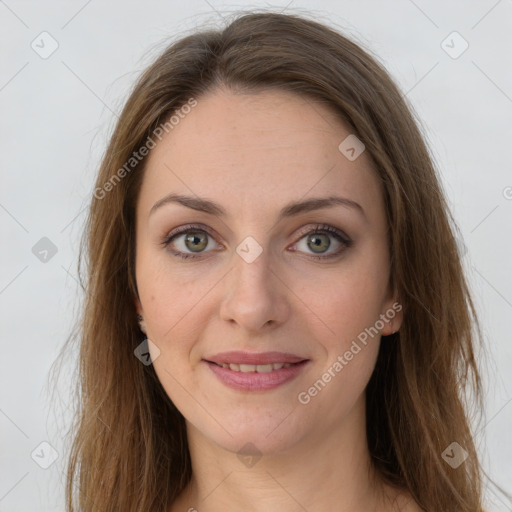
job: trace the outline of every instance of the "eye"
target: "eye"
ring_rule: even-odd
[[[210,251],[205,251],[208,247],[215,246],[208,230],[199,225],[187,225],[176,229],[169,234],[161,244],[166,247],[175,255],[183,259],[199,257],[193,253],[201,254]],[[186,251],[191,251],[190,253]]]
[[[301,252],[307,252],[311,251],[315,254],[311,257],[314,259],[326,259],[339,256],[345,249],[351,247],[353,244],[352,240],[344,233],[338,229],[328,225],[318,225],[312,230],[307,231],[305,235],[293,246],[301,248]],[[325,252],[332,247],[331,239],[335,238],[335,245],[339,248],[329,253]]]
[[[339,255],[347,248],[352,246],[353,242],[347,235],[338,229],[328,225],[316,225],[313,229],[309,229],[293,247],[292,251],[297,251],[297,247],[302,247],[301,252],[309,252],[310,249],[314,254],[310,256],[314,259],[326,259],[335,257]],[[195,258],[201,257],[201,254],[208,252],[216,245],[213,240],[213,236],[205,226],[199,225],[186,225],[172,231],[163,241],[162,245],[167,248],[174,255],[182,259]],[[339,248],[330,253],[325,252],[332,247],[331,240],[334,239]]]

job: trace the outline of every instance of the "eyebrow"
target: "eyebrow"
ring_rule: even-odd
[[[289,203],[281,209],[278,216],[278,220],[321,209],[337,206],[347,207],[359,212],[366,220],[366,215],[364,210],[360,204],[350,199],[339,196],[329,196],[321,198],[311,198],[306,200]],[[211,200],[174,193],[170,193],[156,202],[152,207],[149,213],[150,216],[158,209],[165,205],[175,203],[197,211],[221,217],[227,217],[227,211],[219,204]]]

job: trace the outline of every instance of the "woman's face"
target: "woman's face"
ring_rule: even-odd
[[[400,316],[389,286],[389,263],[383,195],[368,155],[328,107],[291,93],[271,91],[245,95],[219,90],[197,99],[197,103],[150,151],[137,207],[136,277],[139,294],[138,311],[144,318],[148,339],[155,345],[153,366],[166,392],[184,416],[191,431],[235,453],[250,442],[261,453],[280,452],[300,443],[313,443],[342,428],[352,411],[364,411],[364,390],[375,365],[381,334],[388,334],[400,328]],[[172,200],[171,195],[187,197],[186,201]]]

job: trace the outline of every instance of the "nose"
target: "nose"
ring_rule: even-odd
[[[278,270],[272,267],[268,251],[264,250],[254,261],[248,262],[238,254],[234,255],[233,267],[226,277],[224,282],[223,295],[220,311],[221,318],[249,332],[262,332],[283,324],[289,316],[290,312],[289,296],[290,290],[283,281],[283,277],[278,275]]]

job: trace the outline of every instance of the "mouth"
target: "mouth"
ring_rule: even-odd
[[[255,372],[260,373],[268,373],[283,368],[287,368],[293,365],[299,364],[301,363],[274,363],[254,365],[253,364],[231,363],[220,363],[220,364],[212,362],[212,363],[227,369],[238,372],[247,373],[251,373]]]
[[[264,391],[277,388],[298,376],[308,364],[310,360],[293,354],[273,352],[261,353],[257,354],[244,352],[229,352],[205,358],[204,361],[213,373],[222,383],[231,388],[241,391]]]

